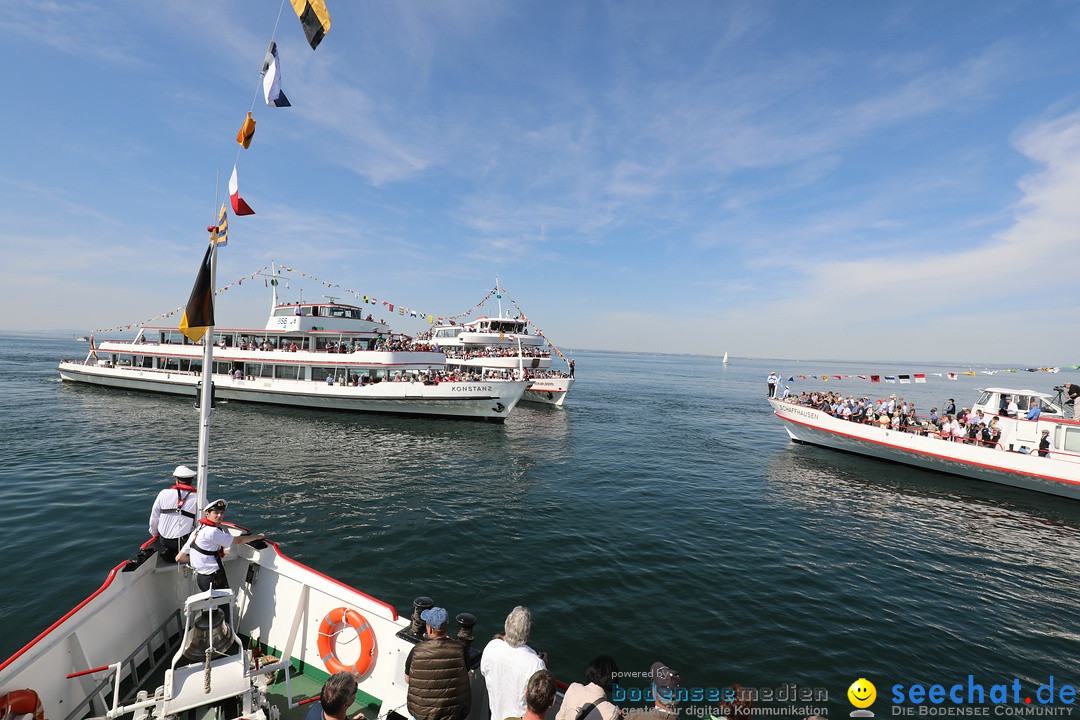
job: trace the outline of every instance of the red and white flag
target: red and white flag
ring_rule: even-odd
[[[232,207],[235,215],[240,216],[252,215],[256,212],[248,205],[244,199],[239,196],[236,165],[235,164],[229,182],[229,191]]]

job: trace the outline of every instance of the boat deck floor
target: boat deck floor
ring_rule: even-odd
[[[286,684],[284,672],[279,671],[268,689],[268,698],[271,704],[281,709],[281,720],[303,720],[313,703],[309,702],[294,708],[288,708],[288,694],[290,686],[294,702],[298,702],[311,698],[318,699],[326,677],[317,678],[294,671],[289,679],[289,688]],[[378,699],[359,691],[355,702],[348,708],[347,717],[354,718],[360,713],[368,720],[374,720],[378,716],[381,704]]]

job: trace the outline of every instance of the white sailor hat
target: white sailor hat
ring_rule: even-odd
[[[220,510],[224,511],[227,507],[228,504],[226,500],[222,499],[217,499],[207,504],[205,508],[204,507],[204,512],[207,512],[211,510]]]
[[[188,479],[195,478],[197,474],[196,471],[191,469],[185,465],[180,465],[175,468],[173,475],[175,478]]]

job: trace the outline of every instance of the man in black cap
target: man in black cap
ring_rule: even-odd
[[[218,499],[207,505],[198,528],[190,537],[177,557],[177,562],[189,562],[196,574],[197,585],[200,591],[206,591],[212,587],[220,589],[229,587],[228,581],[221,558],[227,548],[233,545],[241,545],[264,539],[265,534],[235,536],[220,527],[228,503],[223,499]]]
[[[168,488],[161,490],[154,501],[149,521],[149,532],[155,539],[154,547],[158,550],[160,557],[167,562],[175,562],[180,546],[191,532],[197,519],[197,493],[194,483],[196,472],[185,465],[178,465],[173,472],[174,484]]]
[[[405,668],[405,678],[408,685],[407,706],[409,711],[416,720],[464,720],[471,708],[471,691],[466,648],[458,640],[447,635],[448,612],[440,607],[433,607],[421,612],[421,618],[426,624],[426,638],[413,647],[406,659]]]
[[[655,662],[650,669],[650,676],[653,686],[653,694],[655,706],[653,708],[632,710],[624,716],[625,720],[665,720],[678,717],[677,705],[680,699],[681,678],[678,673],[661,662]]]

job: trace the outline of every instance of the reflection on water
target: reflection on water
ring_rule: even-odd
[[[1000,642],[1021,643],[1020,655],[1033,662],[1040,655],[1023,638],[1036,638],[1075,650],[1076,633],[1069,623],[1060,623],[1061,614],[1075,618],[1071,588],[1080,559],[1080,508],[1076,503],[813,447],[792,445],[769,462],[768,495],[776,506],[794,509],[803,522],[787,529],[802,540],[797,551],[789,554],[789,561],[818,575],[829,572],[846,600],[847,625],[878,636],[885,645],[908,643],[929,656],[936,652],[958,653],[951,662],[965,661],[978,668],[984,651]],[[1030,613],[1031,601],[1052,612]],[[987,633],[994,639],[986,643],[970,641]]]

